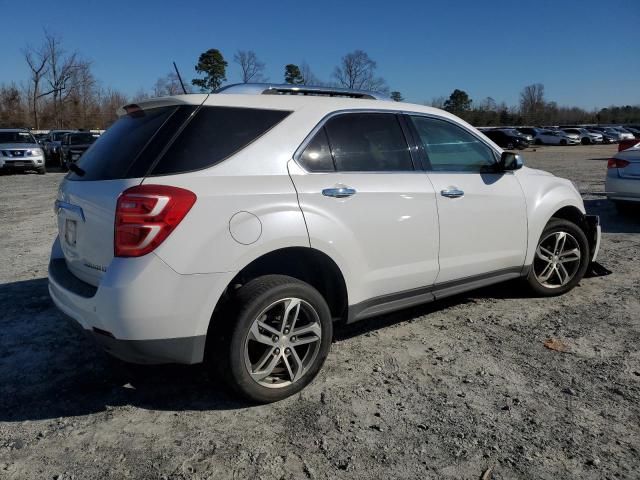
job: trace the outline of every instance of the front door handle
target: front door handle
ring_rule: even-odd
[[[441,190],[441,195],[445,197],[452,198],[458,198],[464,196],[464,191],[461,190],[457,188],[448,188],[450,189],[445,189]]]
[[[322,194],[325,196],[337,198],[343,198],[350,197],[356,194],[356,190],[352,188],[348,187],[336,187],[332,188],[327,188],[322,190]]]

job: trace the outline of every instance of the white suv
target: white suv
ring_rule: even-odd
[[[522,167],[520,156],[502,150],[471,126],[447,112],[423,106],[387,101],[372,93],[323,88],[241,84],[210,95],[188,95],[156,99],[123,107],[118,121],[90,147],[60,185],[56,206],[60,234],[52,247],[48,290],[59,309],[74,319],[111,354],[135,363],[197,363],[210,358],[238,393],[259,402],[275,401],[299,391],[316,376],[330,349],[333,321],[348,323],[510,279],[524,278],[537,295],[558,295],[577,285],[598,252],[600,233],[597,217],[586,215],[581,196],[571,182],[542,171]]]

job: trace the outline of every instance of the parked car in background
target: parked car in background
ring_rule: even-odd
[[[628,212],[633,208],[640,208],[640,146],[636,146],[618,153],[608,161],[606,178],[605,183],[605,190],[608,199],[612,200],[620,211]]]
[[[500,129],[495,129],[491,130],[486,130],[481,132],[502,148],[509,150],[518,149],[526,149],[531,143],[522,135],[515,135],[507,131]]]
[[[95,142],[99,135],[88,132],[76,132],[72,133],[69,133],[63,136],[60,149],[61,161],[63,165],[69,162],[76,162],[87,149]]]
[[[584,128],[562,128],[561,130],[565,132],[565,133],[578,135],[581,143],[585,145],[592,144],[603,143],[603,138],[602,134],[598,133],[591,132]]]
[[[622,136],[620,132],[611,127],[594,126],[587,129],[593,131],[599,132],[599,133],[603,134],[604,143],[616,143],[622,140]]]
[[[631,140],[635,138],[634,134],[625,128],[620,126],[615,126],[617,127],[611,127],[620,134],[620,140]]]
[[[534,143],[537,145],[547,144],[548,145],[575,145],[580,144],[580,138],[575,134],[569,134],[559,130],[544,129],[539,131],[534,138]]]
[[[60,147],[63,136],[69,133],[73,133],[75,130],[51,130],[42,142],[43,147],[47,164],[56,164],[62,166],[62,163],[60,157]]]
[[[35,171],[40,174],[46,174],[44,153],[43,150],[31,133],[25,129],[0,129],[0,170],[5,171]]]
[[[111,354],[137,363],[206,363],[240,394],[255,402],[273,402],[298,393],[318,374],[331,348],[333,321],[350,323],[511,279],[523,278],[535,295],[550,297],[568,292],[578,284],[597,255],[600,238],[599,218],[586,213],[581,195],[569,180],[523,166],[522,157],[499,147],[467,123],[448,112],[424,106],[388,101],[386,96],[368,92],[298,85],[240,84],[209,95],[196,94],[152,99],[118,109],[119,118],[72,167],[59,187],[55,204],[58,227],[49,265],[49,292],[58,309],[74,319]]]
[[[614,144],[619,142],[619,136],[617,133],[611,132],[607,132],[603,130],[596,130],[592,128],[594,127],[590,127],[586,129],[590,132],[602,135],[603,140],[603,144]]]
[[[636,139],[640,139],[640,129],[634,127],[626,126],[623,128],[633,134]]]
[[[532,143],[535,137],[541,130],[540,128],[534,127],[519,127],[515,129],[524,135],[528,135],[532,138],[530,140]]]
[[[497,130],[500,130],[510,135],[522,137],[528,141],[530,144],[533,140],[533,136],[530,134],[524,133],[515,128],[500,128]]]

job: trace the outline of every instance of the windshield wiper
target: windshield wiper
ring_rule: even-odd
[[[80,167],[77,164],[69,162],[68,165],[69,170],[70,170],[75,173],[79,176],[84,176],[86,172]]]

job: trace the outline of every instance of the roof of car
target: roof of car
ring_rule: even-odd
[[[183,104],[188,105],[204,105],[249,108],[257,108],[296,111],[304,110],[323,115],[342,110],[386,110],[398,112],[412,112],[430,114],[454,119],[460,123],[461,119],[446,111],[423,105],[387,100],[381,100],[361,98],[353,98],[337,96],[310,95],[246,94],[187,94],[156,98],[141,101],[134,105],[127,105],[120,108],[117,113],[124,116],[130,108],[139,108],[146,109]]]
[[[25,132],[29,133],[29,130],[24,128],[0,128],[0,131],[3,132]]]

